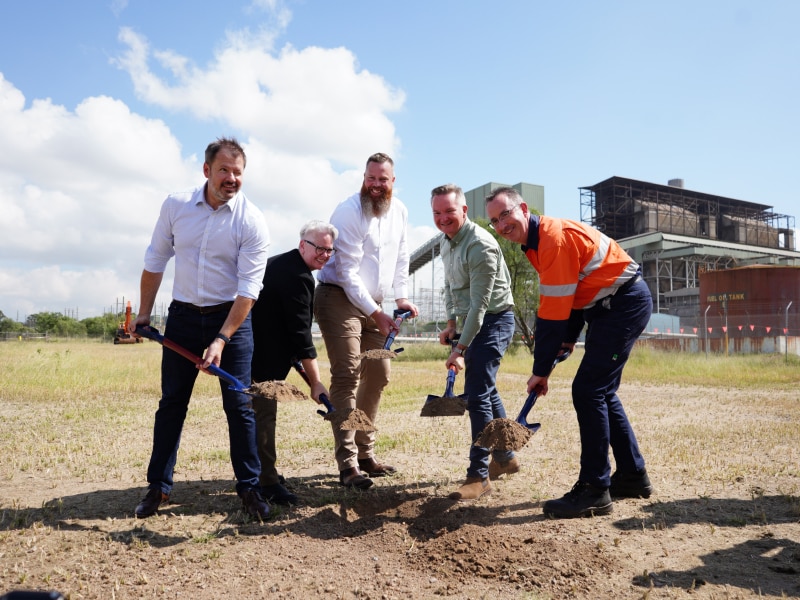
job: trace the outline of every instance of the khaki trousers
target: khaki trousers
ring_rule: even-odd
[[[382,348],[386,338],[378,329],[373,319],[362,314],[349,300],[341,288],[329,285],[321,285],[316,288],[314,304],[314,314],[325,344],[330,364],[330,401],[335,409],[359,408],[375,423],[382,392],[389,382],[390,370],[390,359],[359,359],[360,354],[367,350]],[[357,460],[374,456],[375,432],[343,431],[334,426],[335,456],[340,471],[357,466]]]

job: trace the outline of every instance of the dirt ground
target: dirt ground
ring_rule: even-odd
[[[558,433],[546,412],[540,415],[544,428],[520,452],[522,472],[494,483],[493,493],[473,503],[449,500],[465,465],[462,455],[387,450],[380,458],[398,467],[399,475],[377,480],[369,491],[349,491],[339,486],[330,456],[314,451],[303,453],[303,460],[283,469],[289,484],[304,502],[296,508],[273,507],[274,517],[263,524],[243,515],[228,468],[198,476],[182,476],[179,466],[171,501],[155,518],[133,519],[133,509],[143,494],[144,464],[128,464],[107,482],[28,471],[0,484],[0,592],[16,589],[54,589],[71,598],[307,598],[378,599],[737,598],[800,597],[800,443],[795,439],[759,439],[759,428],[769,429],[771,420],[797,420],[797,413],[755,402],[737,406],[717,403],[711,415],[706,391],[628,385],[626,395],[641,399],[632,403],[643,451],[662,442],[682,453],[678,431],[708,419],[722,428],[740,425],[747,436],[732,446],[695,437],[686,451],[699,453],[686,461],[649,456],[649,470],[657,491],[650,499],[616,500],[611,516],[557,521],[542,517],[541,502],[567,492],[577,472],[574,449],[566,452],[555,443]],[[645,407],[661,397],[666,405],[680,397],[682,417],[668,409],[644,421]],[[380,435],[390,435],[403,424],[386,423]],[[786,401],[798,400],[796,392],[783,392]],[[432,427],[453,427],[440,417]],[[409,414],[397,419],[406,422],[417,416]],[[716,473],[700,479],[700,470]]]

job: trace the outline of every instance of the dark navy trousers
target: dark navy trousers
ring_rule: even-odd
[[[182,430],[195,380],[200,372],[190,360],[165,347],[162,356],[161,370],[162,394],[155,417],[153,448],[147,474],[149,487],[169,494],[173,485],[173,476]],[[260,461],[257,453],[255,417],[249,396],[229,389],[229,384],[220,378],[222,402],[228,425],[231,461],[237,482],[236,489],[240,493],[249,489],[259,489]],[[227,316],[227,311],[204,314],[173,303],[170,307],[164,336],[201,357],[222,326]],[[251,320],[249,315],[223,350],[220,367],[246,385],[250,384],[253,347]]]
[[[588,326],[585,339],[585,353],[573,382],[572,389],[573,404],[577,414],[581,440],[580,481],[604,488],[610,487],[611,464],[609,458],[609,446],[614,454],[617,472],[641,471],[645,466],[634,432],[617,393],[623,370],[634,344],[647,325],[652,312],[652,299],[646,283],[641,280],[628,288],[604,299],[583,312]]]

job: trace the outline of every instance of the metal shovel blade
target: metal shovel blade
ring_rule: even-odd
[[[394,351],[390,350],[400,326],[405,319],[411,316],[412,312],[401,309],[395,309],[393,315],[397,329],[389,333],[382,348],[378,349],[368,350],[361,354],[359,358],[364,359],[377,359],[394,358],[399,353],[403,351],[403,348],[398,348]]]
[[[447,382],[445,391],[443,396],[428,395],[426,401],[421,410],[420,416],[425,417],[450,416],[460,416],[465,413],[467,404],[467,396],[463,394],[458,396],[454,395],[453,391],[456,375],[455,368],[451,366],[448,370]]]
[[[349,409],[336,411],[325,394],[321,394],[319,398],[320,402],[324,405],[326,410],[318,409],[317,413],[327,420],[338,426],[340,430],[353,430],[369,432],[376,431],[375,426],[364,412],[358,409]],[[310,380],[300,360],[292,360],[292,365],[305,382],[310,385]]]

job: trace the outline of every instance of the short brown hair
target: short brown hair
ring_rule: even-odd
[[[242,147],[236,138],[221,137],[208,145],[205,152],[205,161],[208,165],[212,164],[217,154],[224,148],[230,151],[234,157],[241,155],[245,166],[247,160],[246,155]]]

